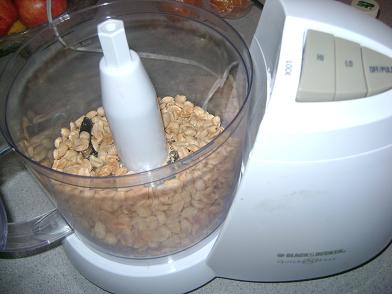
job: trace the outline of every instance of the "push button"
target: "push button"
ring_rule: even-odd
[[[307,34],[300,83],[297,95],[297,101],[304,102],[331,101],[334,99],[335,87],[335,59],[334,36],[330,34],[309,30]]]
[[[373,50],[363,47],[356,43],[336,37],[331,34],[310,30],[309,29],[305,45],[301,75],[296,101],[301,102],[337,101],[342,100],[362,98],[378,94],[386,91],[392,89],[392,58],[379,53]]]
[[[368,96],[374,95],[383,92],[392,88],[392,59],[386,56],[367,48],[363,47],[362,50],[362,56],[367,87],[368,90],[367,95]]]
[[[340,38],[335,38],[336,71],[336,85],[335,100],[342,100],[366,97],[367,91],[361,55],[361,49],[360,45]]]

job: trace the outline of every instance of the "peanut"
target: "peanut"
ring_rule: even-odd
[[[57,201],[72,211],[75,223],[78,224],[96,240],[98,244],[104,243],[106,248],[121,249],[133,256],[158,256],[175,252],[200,240],[202,236],[208,234],[219,225],[223,213],[234,175],[232,163],[238,150],[236,144],[225,144],[205,160],[177,174],[173,178],[163,181],[155,186],[139,186],[105,189],[72,187],[54,181],[55,196]],[[132,173],[121,164],[103,108],[101,107],[87,113],[93,124],[91,134],[80,131],[81,118],[74,122],[70,122],[70,128],[61,128],[59,137],[54,142],[53,160],[52,168],[63,172],[86,176],[118,176]],[[168,150],[177,156],[172,162],[191,154],[209,142],[223,130],[220,117],[214,116],[186,99],[182,94],[174,97],[168,96],[158,100],[164,124]],[[26,143],[26,149],[34,153],[33,147]],[[93,151],[83,152],[92,147]]]

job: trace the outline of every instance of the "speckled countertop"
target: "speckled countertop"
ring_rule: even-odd
[[[274,294],[293,293],[315,293],[322,294],[339,293],[366,294],[370,293],[379,294],[392,294],[392,244],[378,256],[366,264],[345,273],[326,278],[308,281],[285,283],[261,283],[243,282],[217,278],[200,288],[192,292],[196,294],[209,293],[269,293]],[[70,293],[74,294],[89,293],[107,293],[94,285],[80,275],[66,257],[63,248],[60,246],[44,253],[29,257],[18,259],[0,259],[0,293]],[[18,160],[14,154],[10,154],[0,160],[0,195],[6,204],[10,221],[21,221],[35,216],[48,210],[53,207],[33,179]],[[230,21],[244,36],[249,42],[252,31],[248,29],[253,27],[259,16],[259,12],[255,7],[244,19]],[[390,25],[392,24],[392,0],[379,1],[381,8],[380,19]]]

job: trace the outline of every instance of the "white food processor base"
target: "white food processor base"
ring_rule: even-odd
[[[219,229],[207,238],[192,247],[181,252],[167,257],[148,259],[132,259],[115,257],[95,250],[87,245],[74,233],[63,241],[63,246],[68,257],[72,263],[81,274],[91,282],[105,290],[115,293],[136,293],[140,294],[147,293],[158,293],[162,294],[169,293],[183,293],[192,290],[201,286],[214,278],[215,274],[212,270],[206,263],[207,258],[216,240]]]

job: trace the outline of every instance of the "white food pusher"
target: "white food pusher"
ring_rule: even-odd
[[[114,19],[109,19],[98,25],[98,34],[104,56],[99,63],[102,96],[102,100],[105,111],[121,161],[125,164],[128,169],[137,172],[152,170],[164,164],[167,157],[167,152],[163,124],[154,87],[137,53],[129,49],[124,28],[123,21]]]

